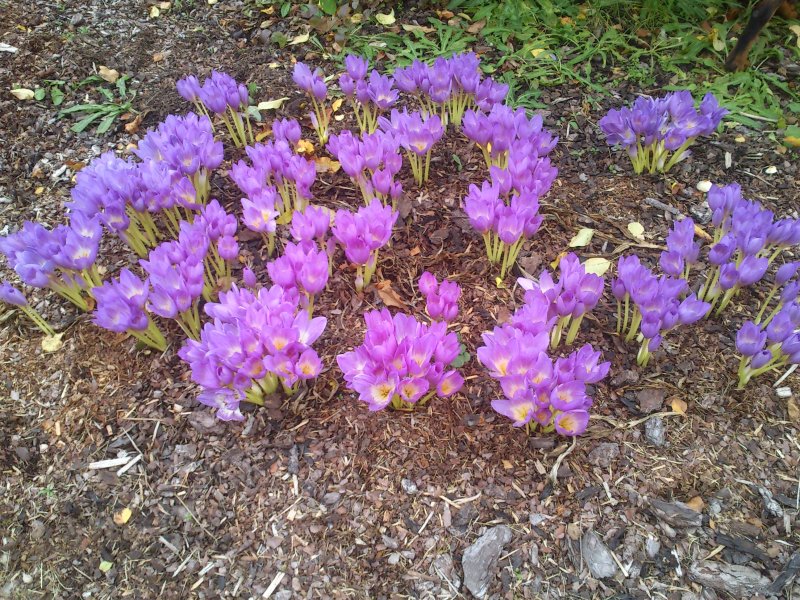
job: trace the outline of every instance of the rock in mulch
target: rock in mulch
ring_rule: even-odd
[[[771,583],[769,579],[763,576],[756,570],[750,567],[742,565],[732,565],[711,561],[698,561],[689,566],[689,578],[694,581],[706,587],[725,592],[739,598],[750,598],[757,594],[762,594],[766,593]]]
[[[450,554],[441,554],[434,559],[429,570],[430,575],[439,578],[441,582],[441,587],[449,594],[453,596],[457,595],[461,585],[461,579],[456,571],[453,559]]]
[[[661,409],[666,398],[667,392],[665,389],[653,388],[646,388],[641,390],[637,394],[637,399],[639,403],[639,409],[644,413],[650,413],[655,412]]]
[[[597,534],[590,530],[584,534],[581,545],[581,554],[593,577],[600,579],[612,577],[616,574],[618,567],[610,550],[603,542]]]
[[[465,550],[462,559],[462,564],[465,585],[475,598],[482,598],[486,595],[494,569],[504,547],[512,539],[512,532],[507,526],[501,525],[492,528],[485,533],[473,544]]]
[[[645,424],[645,438],[651,443],[656,446],[663,446],[666,442],[665,436],[666,428],[663,419],[657,416],[648,420]]]
[[[588,461],[593,465],[601,467],[608,467],[614,459],[620,455],[619,444],[607,442],[600,444],[591,451],[588,456]]]
[[[702,514],[694,510],[682,502],[668,502],[657,499],[649,499],[651,512],[658,518],[673,526],[680,527],[698,527],[702,525]]]

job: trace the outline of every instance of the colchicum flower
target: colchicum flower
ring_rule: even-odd
[[[270,288],[262,288],[257,291],[241,290],[234,285],[229,292],[220,293],[219,302],[206,304],[205,313],[214,320],[204,325],[202,332],[197,340],[190,339],[178,355],[191,366],[192,380],[203,388],[198,401],[215,409],[217,417],[223,420],[244,420],[239,404],[244,401],[263,406],[265,396],[274,393],[280,384],[286,394],[293,394],[298,389],[300,382],[315,378],[322,370],[322,363],[311,346],[322,334],[326,325],[326,318],[312,317],[307,310],[300,310],[298,294],[276,285]]]
[[[461,288],[456,282],[445,280],[439,282],[433,274],[425,271],[419,279],[418,286],[426,301],[426,311],[432,320],[440,320],[448,323],[453,321],[458,313],[458,301],[461,295]]]
[[[378,119],[380,126],[385,133],[391,135],[406,152],[417,185],[420,186],[429,179],[431,151],[434,144],[441,139],[444,131],[440,117],[436,115],[430,115],[425,118],[421,112],[408,113],[405,109],[401,112],[395,109],[391,113],[390,118],[382,117]]]
[[[31,306],[22,292],[6,281],[0,282],[0,302],[18,307],[46,336],[54,336],[55,332],[46,320]]]
[[[343,248],[348,261],[357,266],[356,289],[359,293],[368,286],[377,267],[378,253],[379,249],[387,244],[391,236],[392,230],[399,214],[390,207],[385,207],[376,197],[367,207],[363,207],[354,213],[341,209],[336,214],[334,224],[331,229],[334,238]]]
[[[449,397],[459,391],[463,384],[463,379],[456,369],[446,370],[458,355],[460,350],[458,339],[454,333],[447,333],[446,322],[435,322],[428,326],[407,315],[397,314],[393,317],[388,309],[369,311],[364,315],[366,326],[364,343],[353,350],[337,356],[337,362],[350,389],[358,393],[360,401],[366,402],[370,411],[377,411],[389,406],[398,410],[412,410],[416,404],[424,405],[434,394],[441,398]]]
[[[394,180],[402,165],[402,157],[399,151],[399,143],[393,135],[380,131],[363,134],[360,138],[345,130],[341,134],[331,135],[327,147],[328,151],[340,162],[342,169],[360,189],[364,200],[367,204],[377,197],[386,203],[390,198],[394,209],[402,191],[402,185]]]
[[[669,171],[672,166],[690,155],[689,148],[698,137],[712,135],[728,111],[720,107],[714,95],[708,92],[697,109],[691,92],[684,90],[670,93],[660,98],[638,97],[631,108],[613,109],[599,121],[599,125],[611,146],[619,145],[626,149],[632,161],[635,173],[641,173],[646,169],[651,173]]]
[[[177,91],[182,98],[194,104],[196,109],[210,119],[212,114],[217,115],[221,118],[235,145],[240,148],[255,142],[250,118],[249,93],[246,85],[237,83],[229,74],[213,71],[201,86],[196,76],[191,75],[179,80],[176,84]]]
[[[482,335],[485,345],[477,349],[478,360],[500,384],[505,398],[492,401],[494,410],[512,420],[515,427],[524,427],[529,433],[538,427],[545,432],[554,430],[561,435],[576,436],[585,432],[589,419],[589,410],[594,401],[587,393],[586,385],[600,382],[609,372],[610,362],[600,363],[600,355],[589,343],[566,357],[553,360],[547,353],[557,316],[549,316],[552,302],[539,287],[526,292],[524,305],[516,311],[510,322]]]
[[[330,113],[324,104],[327,97],[327,88],[320,69],[311,70],[305,63],[297,62],[294,67],[293,74],[293,80],[298,87],[303,90],[312,102],[313,112],[309,114],[310,119],[320,142],[323,146],[328,140]]]

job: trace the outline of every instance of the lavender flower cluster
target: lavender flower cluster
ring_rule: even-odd
[[[697,108],[690,92],[684,90],[670,93],[660,98],[638,97],[631,108],[613,109],[599,121],[599,125],[611,146],[619,145],[626,149],[632,161],[635,173],[641,173],[646,169],[651,173],[669,171],[676,163],[690,156],[689,148],[698,137],[710,135],[716,130],[722,119],[729,111],[720,107],[713,94],[707,93]]]
[[[366,324],[365,342],[353,350],[337,356],[337,362],[342,371],[349,388],[358,393],[359,399],[366,403],[372,412],[391,406],[399,410],[411,410],[417,404],[424,405],[434,394],[441,398],[449,397],[459,391],[463,384],[463,379],[456,369],[446,370],[457,357],[460,349],[457,336],[453,333],[447,333],[447,325],[443,322],[435,322],[428,326],[418,321],[413,317],[399,313],[394,316],[386,309],[367,312],[364,316]]]
[[[254,141],[252,125],[250,119],[249,93],[246,85],[237,83],[234,78],[225,73],[212,71],[211,75],[201,84],[196,76],[190,75],[178,81],[176,85],[178,93],[187,101],[193,103],[197,111],[205,115],[210,119],[212,114],[220,117],[224,124],[232,140],[237,147],[242,147]]]
[[[540,287],[533,287],[525,293],[525,303],[514,314],[509,322],[483,334],[484,345],[477,349],[478,360],[500,384],[505,398],[492,401],[494,410],[513,420],[516,427],[524,427],[530,432],[538,426],[545,432],[554,430],[561,435],[574,436],[582,434],[586,429],[593,400],[587,391],[587,386],[601,381],[610,369],[610,362],[600,363],[600,354],[588,343],[567,356],[553,360],[548,353],[553,328],[559,318],[552,314],[553,302]]]
[[[386,203],[390,198],[394,209],[403,191],[402,184],[395,179],[402,166],[402,157],[399,151],[399,143],[396,137],[381,131],[365,133],[358,137],[347,129],[339,134],[331,135],[326,148],[340,163],[342,169],[358,187],[364,200],[367,204],[377,197]]]

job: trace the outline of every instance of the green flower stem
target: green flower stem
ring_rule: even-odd
[[[726,291],[716,311],[716,316],[719,316],[723,310],[727,307],[733,297],[735,296],[739,289],[738,286],[735,286]]]
[[[579,331],[580,326],[583,319],[584,315],[580,315],[580,316],[572,320],[567,334],[566,343],[567,345],[571,345],[574,341]]]
[[[55,336],[55,331],[49,324],[36,310],[29,306],[20,306],[21,309],[26,316],[47,336]]]
[[[662,172],[666,173],[678,162],[679,162],[684,153],[693,143],[695,138],[689,138],[683,145],[673,152],[672,156],[662,169]]]
[[[625,340],[627,343],[633,340],[638,330],[641,323],[642,316],[638,309],[634,307],[632,316],[628,331]]]
[[[569,319],[569,316],[559,318],[556,324],[551,331],[550,340],[550,347],[554,349],[559,345],[561,340],[563,329]]]
[[[618,335],[621,333],[622,323],[622,305],[621,301],[617,298],[616,321],[617,323],[616,328],[616,332]]]
[[[640,348],[637,354],[637,364],[642,367],[646,367],[649,361],[651,354],[648,347],[649,345],[649,341],[646,337],[642,341]]]

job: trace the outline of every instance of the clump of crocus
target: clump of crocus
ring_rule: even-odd
[[[526,296],[543,294],[549,303],[548,318],[556,318],[555,324],[551,331],[550,344],[552,348],[557,347],[561,340],[563,330],[567,328],[566,344],[571,345],[577,336],[582,320],[598,303],[603,293],[604,283],[603,278],[593,273],[587,273],[584,266],[575,253],[569,253],[559,261],[560,280],[556,283],[548,270],[542,270],[537,282],[524,278],[519,278],[518,283],[526,292]]]
[[[339,76],[339,86],[343,93],[351,102],[359,128],[362,133],[371,133],[375,131],[379,114],[394,107],[398,99],[398,90],[394,88],[394,81],[392,77],[383,75],[375,70],[368,73],[368,60],[362,57],[350,55],[344,58],[345,72]]]
[[[542,117],[538,113],[529,119],[524,108],[513,109],[503,104],[496,104],[489,113],[472,110],[467,111],[464,115],[462,131],[466,137],[473,141],[481,148],[487,167],[496,166],[514,168],[520,170],[533,169],[540,160],[546,160],[547,155],[551,152],[559,140],[544,129]],[[509,157],[513,150],[514,158]],[[519,164],[524,161],[530,164]]]
[[[102,230],[98,217],[88,218],[76,213],[68,225],[60,225],[50,230],[37,223],[26,221],[18,232],[0,239],[0,251],[23,283],[34,288],[48,288],[84,311],[89,309],[89,298],[92,288],[102,284],[96,261]]]
[[[161,331],[146,311],[149,289],[149,281],[140,279],[127,269],[123,269],[118,279],[106,282],[93,291],[97,304],[93,317],[93,323],[105,329],[119,333],[126,333],[148,346],[162,352],[166,349],[167,343]]]
[[[461,295],[461,287],[455,282],[447,280],[438,281],[434,275],[426,270],[419,279],[418,286],[426,301],[426,311],[433,321],[440,320],[446,322],[452,322],[458,314],[458,301]]]
[[[283,255],[267,264],[267,270],[273,282],[287,290],[296,290],[301,293],[301,304],[305,306],[310,315],[313,311],[314,298],[325,289],[330,272],[328,255],[325,249],[318,249],[313,241],[308,240],[297,243],[290,242],[286,244]]]
[[[0,301],[19,308],[46,336],[54,336],[55,332],[49,324],[29,303],[27,299],[21,291],[7,282],[0,282]]]
[[[311,70],[305,63],[299,62],[294,65],[293,80],[298,87],[306,93],[312,103],[313,109],[309,116],[321,144],[327,143],[330,118],[330,111],[324,104],[327,97],[327,88],[320,69]]]
[[[168,168],[180,177],[189,177],[196,191],[196,204],[204,204],[209,196],[209,173],[219,166],[223,159],[223,145],[214,138],[212,125],[208,117],[189,113],[183,117],[169,115],[155,130],[148,132],[138,145],[134,153],[144,161],[164,162]]]
[[[480,61],[474,53],[453,54],[450,58],[438,57],[431,66],[417,60],[407,67],[397,69],[393,72],[396,87],[405,93],[410,94],[422,111],[427,114],[439,114],[444,124],[451,122],[460,127],[465,110],[472,107],[488,111],[505,100],[509,89],[508,85],[496,82],[489,77],[482,79],[479,67]]]
[[[695,222],[690,218],[685,218],[679,221],[675,221],[671,230],[666,239],[667,250],[661,253],[659,263],[662,270],[667,274],[673,277],[688,280],[691,268],[698,262],[700,251],[699,243],[694,242],[695,232]]]
[[[708,193],[708,202],[712,212],[712,223],[715,227],[713,244],[709,249],[708,260],[713,266],[709,271],[705,282],[698,295],[702,299],[717,305],[717,314],[724,310],[740,289],[754,284],[763,278],[776,258],[787,248],[800,242],[800,220],[790,218],[774,220],[774,213],[764,208],[760,203],[743,199],[739,185],[733,184],[724,187],[712,186]]]
[[[746,321],[737,333],[736,346],[741,356],[738,372],[738,389],[743,389],[752,378],[769,371],[776,370],[790,364],[800,364],[800,305],[794,302],[777,311],[770,321],[759,324],[752,321]]]
[[[640,333],[641,344],[637,359],[639,366],[646,366],[652,352],[658,349],[665,333],[680,325],[687,325],[702,319],[711,309],[711,305],[697,298],[694,293],[683,298],[689,287],[685,280],[665,276],[657,277],[634,256],[620,257],[617,268],[617,278],[612,281],[611,290],[617,301],[617,332],[625,335],[626,341],[631,341]]]
[[[272,196],[264,187],[273,186],[278,192],[280,197],[271,199],[278,213],[277,224],[289,224],[294,211],[303,211],[312,197],[311,188],[316,179],[316,169],[314,163],[295,153],[292,148],[294,137],[283,137],[292,133],[284,122],[277,122],[272,124],[276,140],[247,147],[246,152],[253,165],[248,165],[245,161],[241,160],[232,165],[229,174],[239,188],[252,203],[263,205],[264,195]]]
[[[206,284],[204,288],[204,298],[210,301],[217,291],[229,287],[231,280],[231,263],[237,260],[239,251],[238,243],[235,237],[238,226],[238,222],[235,216],[227,213],[222,207],[217,200],[211,200],[200,213],[196,222],[190,226],[187,222],[180,232],[189,239],[195,239],[198,251],[203,244],[200,240],[200,236],[205,236],[209,239],[204,261]],[[183,239],[179,235],[179,243],[188,244]]]
[[[225,125],[236,147],[243,147],[254,141],[252,126],[249,113],[250,109],[248,86],[238,83],[228,74],[213,70],[211,75],[201,84],[196,76],[191,75],[177,81],[176,88],[181,97],[194,104],[198,111],[202,113],[210,119],[212,114],[218,115]]]
[[[365,342],[352,351],[337,356],[337,362],[350,389],[358,393],[360,401],[366,402],[370,411],[382,410],[388,406],[398,410],[413,410],[414,406],[425,404],[434,394],[441,398],[449,397],[459,391],[463,384],[463,379],[456,369],[446,370],[458,355],[460,350],[457,334],[447,332],[447,325],[443,322],[435,322],[428,326],[407,315],[397,313],[393,318],[388,309],[367,312],[364,316],[366,324]]]
[[[509,170],[491,167],[491,181],[484,181],[480,188],[475,184],[470,185],[468,194],[464,200],[464,209],[473,227],[482,234],[490,264],[501,264],[500,279],[504,278],[506,274],[515,263],[524,241],[534,235],[538,230],[543,220],[539,212],[539,191],[549,187],[556,174],[555,169],[547,169],[544,163],[540,163],[539,168],[516,175]]]
[[[401,112],[395,109],[391,113],[390,118],[380,117],[379,122],[382,129],[393,136],[397,142],[406,152],[416,183],[420,186],[428,180],[429,176],[432,146],[443,137],[444,130],[440,117],[436,115],[423,116],[420,112],[408,113],[406,109]]]
[[[566,436],[576,436],[585,432],[589,419],[589,410],[594,400],[588,395],[586,386],[601,381],[608,373],[610,362],[600,363],[600,355],[589,343],[564,358],[552,359],[547,353],[555,317],[549,317],[550,302],[537,288],[526,294],[526,302],[515,314],[510,322],[482,335],[485,345],[477,349],[478,360],[490,371],[491,377],[499,381],[505,397],[491,402],[494,410],[513,420],[516,427],[524,427],[529,433],[538,427],[545,432],[553,431]]]
[[[265,186],[259,189],[254,189],[250,197],[242,198],[242,223],[250,230],[261,234],[269,256],[274,252],[278,212],[275,207],[278,196],[277,190],[272,186]]]
[[[348,261],[357,266],[357,272],[355,286],[358,293],[368,286],[376,269],[379,249],[388,243],[392,233],[392,229],[399,215],[390,207],[385,207],[376,197],[368,206],[360,208],[355,214],[341,208],[335,215],[334,225],[331,230],[334,237],[343,248]]]
[[[646,169],[649,173],[666,172],[677,163],[690,155],[689,148],[698,137],[711,135],[717,128],[722,119],[729,111],[720,107],[713,94],[707,93],[697,109],[691,92],[684,90],[670,93],[660,98],[638,97],[631,108],[613,109],[599,121],[599,125],[606,137],[609,145],[619,145],[626,149],[631,159],[636,173],[641,173]]]
[[[276,392],[280,384],[286,394],[292,394],[297,390],[300,382],[315,378],[323,368],[317,353],[310,347],[324,331],[327,319],[320,317],[312,318],[307,311],[300,309],[297,294],[277,286],[262,288],[257,291],[241,290],[234,285],[230,291],[221,293],[218,303],[205,304],[205,311],[214,322],[205,324],[199,340],[189,340],[179,352],[180,357],[190,365],[192,380],[203,388],[198,401],[215,409],[217,417],[223,420],[244,420],[240,407],[242,400],[263,406],[265,396]]]
[[[359,138],[347,130],[337,135],[331,135],[327,148],[340,163],[343,170],[359,188],[366,204],[376,197],[385,202],[391,198],[393,208],[402,193],[402,184],[393,180],[402,167],[402,157],[399,151],[399,143],[393,135],[380,131],[364,134]]]

